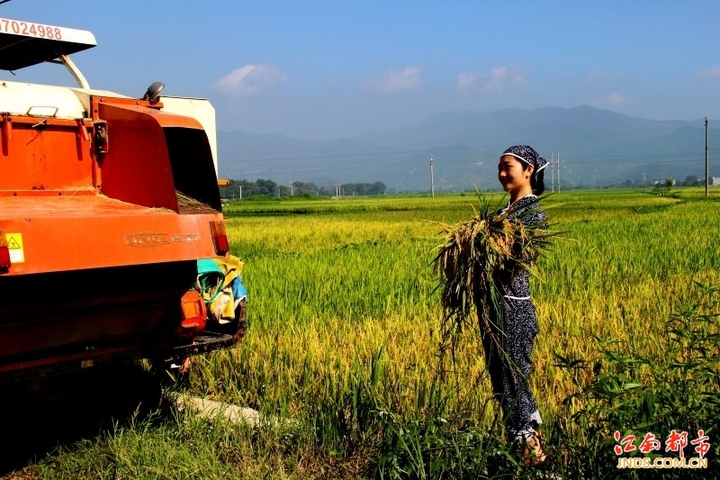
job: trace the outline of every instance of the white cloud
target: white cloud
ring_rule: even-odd
[[[275,67],[264,64],[259,65],[249,64],[232,71],[218,80],[213,84],[213,88],[226,94],[232,96],[239,98],[245,98],[254,95],[260,91],[274,86],[285,81],[286,77],[280,70]]]
[[[402,70],[391,71],[381,76],[369,78],[361,82],[361,86],[372,88],[384,93],[394,93],[418,87],[420,84],[420,69],[417,67],[408,67]]]
[[[476,80],[476,76],[471,73],[460,73],[457,78],[457,86],[460,88],[467,88],[473,84]]]
[[[498,67],[492,68],[490,74],[483,77],[485,91],[498,92],[506,90],[510,86],[524,84],[524,77],[518,73],[513,68],[506,66],[502,66]]]
[[[634,99],[632,97],[620,94],[615,92],[611,92],[611,93],[601,98],[597,99],[593,102],[593,105],[598,106],[612,106],[614,107],[626,105],[634,103]]]
[[[457,78],[457,88],[467,88],[477,83],[483,91],[490,92],[502,92],[513,86],[521,85],[525,82],[525,78],[513,68],[508,66],[499,66],[491,69],[489,73],[480,75],[467,72],[459,74]]]
[[[720,77],[720,65],[717,65],[707,70],[702,71],[698,73],[698,77],[704,78],[709,77]]]

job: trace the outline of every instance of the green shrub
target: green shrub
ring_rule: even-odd
[[[655,475],[659,478],[720,478],[720,443],[716,441],[720,423],[720,370],[717,359],[720,354],[719,301],[718,288],[699,286],[700,294],[694,303],[683,306],[666,321],[664,335],[657,340],[657,347],[652,354],[639,354],[632,338],[628,343],[598,338],[600,357],[591,362],[558,357],[558,365],[570,371],[592,368],[593,374],[588,384],[576,383],[580,391],[564,400],[565,407],[579,406],[570,423],[556,425],[555,440],[565,455],[565,466],[586,478],[609,478],[639,475],[639,471],[625,470],[617,468],[619,457],[680,457],[680,451],[665,451],[670,432],[687,432],[687,444],[683,451],[685,458],[700,456],[691,443],[702,430],[709,438],[710,451],[704,455],[709,459],[706,469],[663,469],[644,471],[644,475]],[[638,447],[649,432],[659,440],[658,449],[643,453]],[[631,435],[635,436],[633,450],[616,454],[615,446],[625,447]],[[582,377],[574,372],[573,379]]]

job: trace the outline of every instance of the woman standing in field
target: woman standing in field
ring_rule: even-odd
[[[495,396],[500,400],[505,417],[506,428],[512,440],[521,444],[524,465],[537,465],[545,461],[547,456],[543,449],[535,428],[542,422],[535,399],[529,387],[528,378],[531,371],[531,354],[535,337],[538,331],[535,309],[530,297],[529,272],[524,268],[516,268],[501,287],[502,330],[483,335],[484,352]],[[504,190],[510,194],[508,205],[501,211],[511,219],[517,219],[527,226],[543,225],[547,215],[538,207],[537,198],[544,190],[544,169],[549,163],[531,147],[525,145],[511,146],[501,155],[498,167],[498,178]]]

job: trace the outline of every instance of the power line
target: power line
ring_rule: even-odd
[[[565,142],[634,134],[676,130],[678,126],[668,126],[658,128],[617,132],[603,133],[588,135],[564,137],[528,139],[528,143],[535,144]],[[410,147],[414,150],[404,150],[385,152],[383,153],[423,153],[432,147],[437,147],[437,140],[425,143],[418,142],[379,146],[376,148],[395,148]],[[496,149],[506,146],[507,142],[515,140],[517,135],[505,137],[501,141],[496,137],[492,137],[493,143],[443,148],[449,150],[469,148],[478,149]],[[224,153],[223,156],[262,155],[271,155],[275,157],[288,153],[286,149],[275,152],[258,151],[254,152]],[[309,149],[298,150],[298,152],[312,153],[319,152],[323,153],[336,151],[345,152],[349,149],[367,148],[366,144],[350,147],[341,147],[330,149]],[[474,137],[462,139],[451,139],[450,143],[474,143],[491,138],[483,137]],[[321,158],[331,157],[335,155],[317,155],[306,158]],[[363,153],[358,154],[342,154],[345,156],[366,155]],[[422,145],[428,146],[423,149]]]
[[[281,155],[265,152],[233,154],[245,157],[228,159],[228,154],[220,155],[221,169],[236,171],[233,175],[276,176],[286,173],[286,164],[292,163],[294,168],[300,168],[305,176],[323,174],[327,176],[341,176],[357,171],[383,167],[420,167],[420,154],[427,153],[427,149],[421,147],[423,143],[401,145],[418,147],[403,150],[387,147],[370,152],[351,152],[365,146],[352,147],[349,153],[346,149],[283,151]],[[589,155],[578,154],[566,157],[560,167],[558,158],[558,183],[561,168],[571,171],[574,167],[598,164],[611,165],[670,164],[687,165],[697,162],[701,154],[700,150],[670,153]],[[580,137],[564,137],[562,141],[624,135],[635,133],[646,133],[677,128],[673,126],[653,129],[599,134]],[[490,143],[481,145],[464,145],[441,147],[442,152],[458,152],[465,151],[474,152],[496,148],[499,144]],[[479,164],[474,160],[459,158],[444,162],[444,172],[453,172],[460,168],[471,169]],[[252,165],[253,169],[237,172],[238,165]],[[431,162],[431,190],[434,186],[434,170]],[[349,163],[348,159],[362,159],[362,161]],[[545,139],[537,144],[551,142],[555,140]],[[317,165],[316,160],[329,160]],[[325,154],[319,155],[305,155],[316,152]],[[337,150],[336,154],[329,153]]]
[[[603,165],[630,164],[638,165],[651,163],[656,164],[689,164],[698,161],[701,151],[674,154],[606,156],[574,156],[571,160],[563,159],[562,168],[566,169],[581,165],[605,164]],[[367,170],[368,168],[406,165],[417,166],[419,160],[411,159],[394,162],[387,162],[380,159],[374,162],[370,160],[364,162],[351,165],[336,162],[310,167],[302,168],[303,174],[334,173],[339,173]],[[245,175],[280,175],[286,173],[286,168],[254,168],[250,171],[245,171]],[[471,168],[476,165],[475,161],[468,160],[450,163],[445,163],[446,167]],[[446,168],[446,172],[457,169]]]
[[[322,164],[326,166],[337,165],[347,166],[340,160],[351,158],[370,158],[384,156],[405,156],[403,155],[424,153],[427,151],[419,149],[420,150],[393,151],[366,153],[345,154],[314,156],[302,156],[276,157],[264,159],[250,157],[242,159],[229,160],[220,155],[220,161],[226,164],[234,164],[248,162],[257,162],[270,163],[294,161],[298,162],[303,161],[330,159],[335,159],[339,162]],[[608,159],[614,159],[618,162],[627,163],[642,163],[629,161],[628,159],[638,159],[647,158],[657,162],[659,158],[671,158],[671,159],[701,155],[701,150],[693,151],[672,153],[668,154],[659,153],[655,154],[623,154],[601,155],[574,155],[572,160],[564,163],[579,163],[608,162]],[[386,159],[377,158],[378,165],[398,165],[416,163],[418,158],[405,158],[394,163],[388,163]],[[442,148],[442,151],[477,150],[485,147],[474,147],[464,146],[462,147],[450,147]],[[360,169],[368,165],[365,161]],[[685,161],[692,161],[691,157]]]

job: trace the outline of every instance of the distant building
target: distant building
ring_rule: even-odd
[[[710,185],[716,186],[720,186],[720,177],[710,177]]]

